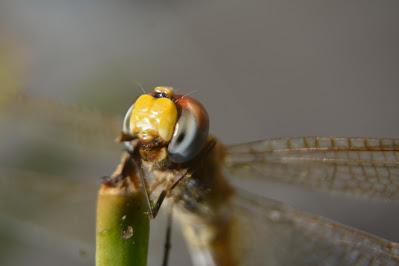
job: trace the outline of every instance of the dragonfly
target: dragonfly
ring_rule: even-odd
[[[180,126],[200,130],[201,145],[184,161],[176,150],[170,149],[175,156],[167,168],[160,167],[153,174],[149,165],[142,165],[143,175],[147,179],[149,202],[160,204],[151,205],[152,216],[161,206],[162,200],[174,206],[175,215],[180,221],[194,265],[311,265],[315,264],[338,265],[397,265],[399,261],[399,244],[319,216],[298,209],[263,196],[257,196],[230,184],[236,178],[250,178],[292,185],[316,191],[360,197],[369,200],[381,200],[395,204],[399,199],[399,139],[312,137],[305,137],[272,139],[238,145],[224,146],[215,138],[207,135],[206,128],[193,124],[206,119],[193,115],[191,109]],[[51,231],[68,238],[64,240],[71,253],[90,260],[94,237],[83,239],[89,230],[94,233],[94,226],[95,196],[100,182],[83,178],[67,180],[51,174],[46,174],[33,170],[20,171],[21,164],[2,168],[0,192],[0,211],[3,223],[8,224],[8,235],[18,235],[24,241],[34,238],[50,239],[50,243],[60,242],[61,238],[46,234]],[[108,159],[102,158],[102,154],[107,147],[98,145],[100,139],[119,131],[120,125],[124,124],[125,132],[133,136],[131,142],[147,136],[139,136],[145,126],[138,132],[131,131],[130,119],[121,122],[93,111],[79,108],[67,108],[54,103],[22,96],[11,95],[15,116],[0,119],[3,124],[11,125],[15,118],[21,118],[26,124],[7,127],[11,133],[24,132],[23,127],[30,127],[32,115],[46,120],[46,140],[55,146],[63,144],[62,139],[79,138],[86,132],[90,137],[79,140],[90,150],[96,149],[99,157],[94,165],[85,165],[69,175],[85,176],[82,168],[93,167]],[[176,105],[187,100],[199,108],[203,116],[202,106],[189,96],[174,95],[172,91],[162,87],[146,96],[170,100]],[[75,128],[82,134],[56,131],[65,126]],[[172,123],[181,122],[182,111],[178,109],[175,120],[168,118]],[[17,225],[30,229],[15,233],[12,229]],[[78,150],[70,149],[73,155],[86,152],[80,145]],[[174,136],[174,131],[161,134],[167,139]],[[56,163],[54,172],[68,160],[61,159],[61,165]],[[127,141],[127,149],[136,150],[134,145]],[[147,146],[153,148],[154,140],[150,139]],[[133,106],[125,116],[129,118],[133,111]],[[28,133],[41,136],[43,131]],[[156,149],[169,147],[157,144]],[[21,158],[22,166],[27,162]],[[78,120],[84,118],[83,124]]]

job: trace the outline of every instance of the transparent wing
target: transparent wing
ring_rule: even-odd
[[[361,231],[318,216],[312,215],[278,202],[253,196],[242,192],[238,192],[232,200],[232,210],[235,221],[232,230],[232,242],[235,246],[233,250],[238,250],[233,254],[240,254],[238,259],[242,260],[244,265],[261,265],[264,260],[269,265],[348,265],[352,265],[356,263],[360,265],[366,265],[374,263],[385,265],[397,265],[399,261],[399,245]],[[255,261],[246,263],[251,258]]]
[[[9,246],[10,257],[15,252],[21,252],[21,247],[28,246],[40,247],[50,254],[45,255],[44,261],[47,265],[51,252],[60,252],[70,264],[89,265],[93,264],[94,255],[95,231],[96,192],[99,186],[95,181],[69,180],[55,176],[28,171],[0,169],[0,221],[2,225],[0,230],[1,240]],[[18,261],[22,264],[41,261],[38,253],[32,259],[24,252],[24,261]],[[11,248],[14,244],[19,246],[16,251]],[[1,261],[6,264],[7,260],[3,255]],[[15,257],[9,259],[15,263]]]
[[[397,265],[399,261],[399,248],[397,244],[361,231],[315,215],[310,214],[276,201],[260,197],[237,190],[222,211],[231,217],[232,221],[228,228],[228,243],[220,243],[220,245],[230,246],[232,259],[238,265],[371,265]],[[201,240],[188,238],[191,253],[196,265],[212,265],[212,252],[207,245],[201,246]],[[200,227],[194,223],[190,225],[195,233]],[[206,237],[202,234],[197,237]],[[211,247],[217,249],[218,245]]]
[[[352,138],[314,137],[307,137],[303,138],[287,138],[267,140],[244,144],[230,146],[226,148],[225,166],[226,176],[245,177],[255,176],[264,180],[289,184],[322,191],[337,192],[368,198],[377,198],[392,201],[399,201],[399,140],[393,139]]]
[[[43,98],[17,91],[4,89],[0,91],[0,121],[2,128],[0,133],[4,133],[7,127],[14,124],[18,124],[18,126],[11,129],[20,132],[25,131],[36,136],[41,134],[45,136],[47,141],[55,141],[69,143],[73,145],[78,145],[92,149],[94,148],[109,149],[115,148],[115,142],[113,141],[121,130],[122,120],[118,117],[112,116],[108,116],[96,110],[74,105],[66,104],[59,100]]]
[[[94,265],[96,192],[99,187],[99,181],[102,176],[110,175],[119,163],[124,147],[114,141],[121,129],[122,121],[117,117],[104,115],[99,111],[54,100],[0,88],[0,265]],[[154,250],[147,261],[149,265],[161,264],[162,258],[162,247],[164,239],[165,219],[164,215],[159,215],[151,230],[152,238],[149,246]],[[178,246],[182,249],[183,243],[174,244],[174,248]]]
[[[0,251],[0,265],[25,265],[33,263],[40,265],[94,265],[96,193],[100,177],[110,174],[118,163],[123,146],[113,142],[120,130],[121,123],[113,117],[103,115],[97,111],[65,104],[59,101],[48,100],[18,92],[1,90],[0,95]]]

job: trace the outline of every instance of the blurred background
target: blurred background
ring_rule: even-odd
[[[160,85],[174,87],[179,93],[191,93],[207,108],[211,121],[211,132],[227,144],[247,142],[266,138],[296,136],[353,136],[397,138],[399,131],[399,1],[226,1],[46,1],[0,0],[0,163],[5,170],[1,170],[0,223],[0,265],[48,265],[93,264],[95,187],[86,188],[84,184],[98,182],[99,177],[110,174],[118,162],[123,147],[113,142],[125,112],[142,92],[139,82],[147,92]],[[395,241],[399,241],[399,225],[398,205],[378,202],[364,202],[309,193],[247,184],[250,189],[261,194],[328,217]],[[160,265],[166,226],[162,218],[152,222],[149,265]],[[171,265],[187,265],[190,259],[176,224],[172,244]],[[66,189],[46,198],[46,194],[61,188],[56,185],[66,183],[86,198],[70,197]],[[72,206],[81,206],[82,216],[62,205],[66,198],[71,198]],[[67,246],[71,251],[65,252],[62,246]]]

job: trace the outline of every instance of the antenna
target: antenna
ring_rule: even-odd
[[[184,95],[178,99],[177,99],[175,103],[176,103],[180,100],[187,96],[192,94],[198,91],[199,90],[194,90]]]

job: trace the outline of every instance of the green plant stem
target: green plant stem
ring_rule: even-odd
[[[149,228],[149,216],[145,214],[146,210],[146,204],[141,189],[111,188],[104,185],[98,193],[97,214],[96,241],[96,266],[117,266],[138,265],[136,266],[146,265],[147,259]]]

